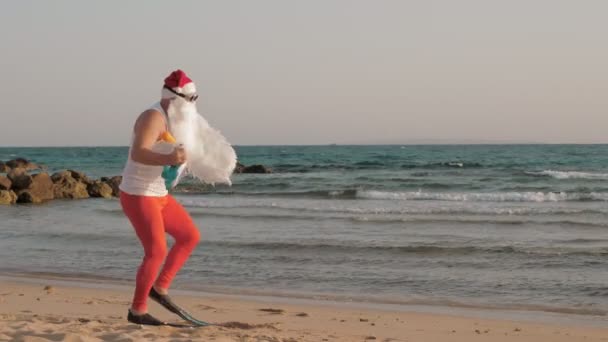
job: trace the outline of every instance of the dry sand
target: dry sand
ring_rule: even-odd
[[[411,312],[318,302],[277,299],[207,294],[193,296],[174,294],[172,297],[199,318],[226,325],[201,328],[181,328],[141,326],[128,323],[125,318],[131,295],[130,288],[122,286],[96,288],[86,284],[62,283],[41,279],[1,278],[0,283],[0,341],[222,341],[384,341],[453,341],[457,342],[480,341],[565,341],[608,341],[608,326],[587,326],[584,321],[555,322],[521,321],[509,319],[476,318],[465,315]],[[181,321],[154,303],[150,303],[150,312],[161,319],[174,322]],[[477,317],[484,317],[483,311],[479,311]]]

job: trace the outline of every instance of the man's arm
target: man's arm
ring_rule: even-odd
[[[177,148],[170,154],[163,154],[151,151],[151,149],[161,133],[165,130],[164,120],[160,112],[153,110],[149,110],[142,113],[135,124],[134,133],[134,139],[131,151],[131,160],[147,165],[172,165],[177,163],[178,155],[181,150]]]

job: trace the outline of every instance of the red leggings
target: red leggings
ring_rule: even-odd
[[[168,288],[176,274],[188,258],[200,239],[200,234],[192,219],[185,209],[170,195],[160,197],[131,195],[121,191],[120,200],[123,210],[133,226],[137,235],[143,246],[145,255],[137,273],[136,286],[132,308],[138,311],[146,313],[148,295],[154,283],[161,288]],[[165,232],[169,234],[175,239],[175,243],[167,255]],[[159,270],[166,257],[166,261],[159,275]]]

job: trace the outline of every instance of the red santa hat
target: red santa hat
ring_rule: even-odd
[[[196,94],[196,90],[195,85],[192,80],[188,77],[184,71],[179,69],[172,72],[169,76],[165,78],[162,93],[162,98],[172,98],[178,96],[178,94],[187,95],[187,96]]]

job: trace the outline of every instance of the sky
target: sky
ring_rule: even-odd
[[[182,68],[195,81],[200,95],[198,110],[235,145],[327,144],[489,143],[608,143],[608,1],[516,0],[419,0],[334,0],[150,1],[20,0],[0,3],[0,146],[128,146],[135,118],[159,98],[162,81],[173,69]]]

